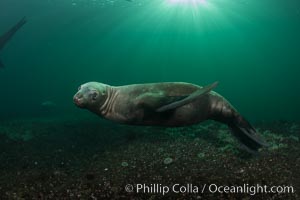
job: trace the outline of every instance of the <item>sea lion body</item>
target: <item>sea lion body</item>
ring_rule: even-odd
[[[75,103],[78,107],[85,108],[106,119],[120,123],[132,125],[164,126],[169,127],[174,127],[185,126],[199,123],[206,120],[212,119],[226,124],[232,129],[235,136],[247,146],[252,146],[256,150],[264,144],[254,136],[255,130],[236,110],[224,97],[211,90],[217,85],[203,87],[189,83],[179,82],[152,83],[144,84],[137,84],[121,86],[117,87],[95,82],[89,82],[81,86],[73,98]]]
[[[199,89],[200,87],[195,85],[183,83],[159,83],[155,84],[140,84],[116,87],[111,88],[114,93],[114,101],[109,110],[102,109],[100,113],[96,112],[105,118],[122,123],[128,124],[143,125],[173,126],[183,126],[198,123],[208,118],[210,109],[209,102],[212,97],[212,94],[207,95],[190,103],[164,113],[158,112],[154,112],[156,108],[164,103],[163,101],[168,101],[163,97],[167,97],[187,96]],[[108,101],[113,98],[112,96]]]

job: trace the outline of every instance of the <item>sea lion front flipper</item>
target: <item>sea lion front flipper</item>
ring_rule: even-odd
[[[156,112],[163,112],[169,110],[174,109],[187,104],[193,101],[197,98],[198,98],[203,95],[208,93],[209,92],[214,88],[217,86],[218,82],[214,82],[213,84],[206,86],[194,92],[185,98],[178,101],[173,102],[169,104],[163,106],[157,109],[156,108]]]

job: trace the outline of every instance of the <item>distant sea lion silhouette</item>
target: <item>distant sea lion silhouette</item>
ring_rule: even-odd
[[[73,97],[74,102],[78,107],[86,109],[106,119],[125,124],[134,125],[145,125],[156,126],[177,127],[191,125],[210,119],[227,124],[230,128],[233,134],[243,145],[250,152],[255,152],[260,148],[267,145],[263,140],[259,138],[256,131],[237,111],[225,98],[211,90],[217,86],[217,82],[207,86],[203,87],[189,83],[179,82],[151,83],[145,84],[137,84],[121,86],[116,87],[101,83],[95,82],[89,82],[80,86],[77,93]]]
[[[0,37],[0,51],[4,48],[7,43],[13,36],[26,22],[26,18],[24,16],[21,20],[5,33],[1,36]],[[4,68],[4,66],[2,62],[1,61],[0,59],[0,68]]]

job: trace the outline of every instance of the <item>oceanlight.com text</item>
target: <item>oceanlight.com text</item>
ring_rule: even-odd
[[[222,193],[243,194],[247,194],[252,195],[266,193],[294,193],[294,189],[293,186],[282,185],[280,186],[274,186],[262,185],[258,184],[254,185],[245,184],[241,185],[234,185],[228,186],[230,185],[205,184],[201,185],[189,184],[179,184],[177,183],[172,185],[154,184],[143,184],[140,183],[136,184],[127,184],[125,187],[125,191],[128,192],[151,194],[160,194],[165,195],[169,193],[173,193],[177,194],[188,193],[195,194],[207,192],[212,193]]]

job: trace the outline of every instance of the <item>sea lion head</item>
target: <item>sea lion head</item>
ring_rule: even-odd
[[[107,97],[107,91],[108,85],[96,82],[89,82],[82,85],[78,88],[78,92],[74,95],[73,100],[76,105],[81,108],[89,109],[90,110],[94,110],[98,108],[104,103]]]

